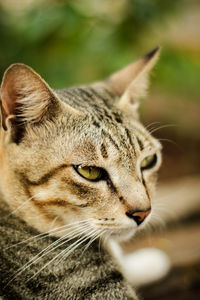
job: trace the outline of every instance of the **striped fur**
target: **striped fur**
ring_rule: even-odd
[[[137,118],[135,100],[127,98],[130,92],[119,95],[119,89],[115,88],[116,75],[98,83],[53,91],[34,71],[21,64],[10,67],[4,77],[1,89],[2,115],[0,166],[1,190],[11,212],[9,217],[2,219],[1,228],[4,239],[2,246],[3,284],[5,284],[10,274],[17,271],[19,266],[25,266],[28,260],[50,243],[62,241],[58,248],[53,248],[43,259],[50,261],[65,249],[70,249],[72,238],[85,245],[85,237],[89,240],[113,237],[111,238],[124,240],[133,236],[138,227],[135,221],[127,216],[127,211],[140,210],[147,210],[152,204],[157,171],[161,163],[160,144],[144,127]],[[35,264],[29,269],[24,268],[22,272],[6,285],[4,292],[8,299],[15,297],[26,299],[137,299],[125,282],[106,252],[102,250],[102,262],[99,258],[97,242],[92,244],[81,257],[82,251],[78,248],[61,264],[54,266],[53,262],[43,269],[44,261],[39,261],[39,265]],[[99,167],[104,169],[108,176],[97,182],[91,182],[78,175],[73,166],[77,165]],[[44,239],[24,248],[21,243],[7,251],[4,250],[5,246],[31,237],[35,230],[43,233],[53,230],[53,237],[47,235]],[[141,173],[140,164],[145,157],[157,153],[157,164],[151,169]],[[151,56],[143,58],[136,66],[142,70],[142,79],[144,76],[144,67]],[[26,283],[23,278],[28,279],[34,273],[38,275]],[[64,226],[70,226],[65,231],[60,229]],[[68,239],[64,240],[64,234],[68,234]],[[26,84],[32,87],[25,88]]]
[[[23,265],[35,255],[49,245],[55,241],[55,237],[47,237],[42,240],[36,240],[27,247],[23,244],[16,245],[15,247],[8,247],[38,234],[34,229],[28,226],[18,218],[13,216],[8,219],[9,211],[6,205],[1,204],[0,225],[0,233],[4,238],[0,240],[1,249],[0,296],[4,299],[16,299],[39,300],[44,299],[53,300],[57,299],[59,300],[70,299],[74,300],[105,299],[119,299],[124,300],[133,299],[133,295],[130,288],[124,280],[107,253],[101,247],[101,254],[99,251],[99,246],[97,241],[83,253],[82,248],[75,249],[69,259],[59,264],[55,262],[51,264],[44,269],[35,277],[30,279],[33,274],[37,273],[38,269],[42,268],[45,262],[52,259],[68,246],[69,242],[52,251],[46,256],[44,260],[39,261],[21,274],[19,274],[8,286],[7,283],[18,270],[19,265]]]

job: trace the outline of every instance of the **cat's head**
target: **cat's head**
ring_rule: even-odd
[[[0,158],[1,188],[7,201],[14,212],[19,215],[29,224],[41,231],[46,231],[60,227],[54,233],[58,235],[66,234],[67,229],[75,235],[79,233],[94,236],[102,234],[110,234],[114,237],[127,238],[150,219],[157,172],[161,162],[161,145],[140,123],[137,114],[138,98],[144,95],[146,89],[148,73],[156,61],[159,52],[157,48],[129,66],[115,73],[105,80],[94,84],[53,91],[37,73],[27,66],[22,64],[11,65],[5,73],[1,88],[1,109],[2,107]]]

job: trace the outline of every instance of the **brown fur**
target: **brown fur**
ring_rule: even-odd
[[[143,57],[137,62],[113,75],[104,81],[90,85],[54,91],[47,85],[41,77],[30,68],[21,64],[15,64],[8,69],[4,76],[1,89],[1,95],[3,119],[3,125],[1,129],[1,142],[0,149],[1,165],[0,169],[1,187],[4,197],[11,209],[29,225],[41,232],[45,232],[52,229],[52,223],[55,219],[53,227],[65,225],[75,222],[89,221],[89,228],[86,235],[90,236],[90,231],[95,230],[105,236],[111,235],[116,238],[125,239],[133,235],[137,228],[137,223],[126,215],[127,211],[140,210],[147,210],[151,205],[154,192],[155,182],[153,174],[157,172],[161,162],[161,144],[152,137],[139,121],[137,115],[137,98],[145,92],[148,72],[155,62],[158,48],[153,54]],[[96,182],[89,181],[78,174],[73,166],[77,165],[103,168],[108,175],[101,180]],[[140,166],[141,162],[145,157],[157,153],[157,162],[155,166],[142,172]],[[63,234],[55,232],[58,236]]]

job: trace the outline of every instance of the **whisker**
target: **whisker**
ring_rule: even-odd
[[[15,211],[9,212],[11,213],[6,216],[7,217],[9,217],[14,214],[19,210],[30,201],[34,198],[38,196],[40,193],[38,193],[34,195],[25,201],[14,210]]]
[[[175,145],[179,148],[181,149],[180,145],[174,141],[170,139],[160,138],[157,139],[161,142],[168,142]]]
[[[103,243],[106,244],[109,238],[112,234],[114,230],[111,230],[107,231],[104,237]]]
[[[53,229],[54,225],[56,222],[56,221],[59,217],[60,216],[56,216],[51,223],[50,227],[51,229],[49,230]]]
[[[86,219],[88,220],[83,220],[75,222],[68,224],[58,227],[55,228],[43,233],[37,234],[39,235],[34,236],[22,241],[10,246],[6,248],[5,249],[5,250],[16,246],[20,244],[22,244],[44,236],[44,238],[49,236],[53,235],[53,233],[58,231],[58,233],[60,232],[59,229],[67,228],[75,225],[80,225],[85,222],[87,222],[91,219]]]
[[[82,238],[78,240],[73,244],[71,245],[66,249],[64,250],[69,252],[67,252],[64,256],[63,254],[63,259],[65,259],[69,254],[70,252],[71,254],[71,248],[78,243],[79,244],[78,242],[81,240],[82,240]],[[90,238],[92,234],[93,237],[93,235],[96,231],[96,229],[94,229],[90,232],[88,233],[90,234],[85,237],[87,239],[84,239],[84,241]],[[69,251],[67,250],[70,250],[70,251]]]
[[[58,239],[54,242],[41,251],[18,270],[14,277],[7,283],[7,285],[13,281],[14,279],[28,268],[34,263],[34,264],[50,252],[56,249],[65,243],[75,238],[74,233],[78,232],[79,235],[85,232],[87,232],[87,230],[82,230],[82,232],[78,231],[79,228],[76,228],[75,230]],[[65,239],[69,236],[69,237],[72,236],[70,239]],[[65,240],[65,241],[61,243],[60,243],[64,238]],[[85,224],[85,228],[86,226],[88,224]]]
[[[165,224],[164,220],[157,214],[152,212],[152,216],[150,222],[151,223],[152,223],[156,222],[157,226],[159,223],[159,226],[164,226]]]
[[[156,121],[158,122],[153,122],[149,124],[145,127],[147,130],[151,130],[151,128],[150,127],[157,124],[158,124],[162,123],[160,122]]]
[[[32,259],[33,261],[36,257],[38,259],[34,261],[34,263],[53,250],[54,250],[59,247],[66,242],[60,243],[62,241],[67,239],[67,241],[69,241],[75,238],[76,236],[73,235],[76,233],[81,234],[85,232],[84,228],[80,228],[82,229],[82,231],[77,227],[76,229],[71,232],[70,232],[56,240],[56,241],[52,243],[44,249]],[[84,227],[86,227],[87,224],[86,223]],[[68,239],[66,238],[71,237]],[[53,246],[58,245],[55,247]],[[41,257],[42,252],[43,254]]]
[[[95,240],[99,238],[99,243],[100,243],[100,237],[101,239],[102,235],[107,231],[103,229],[99,230],[101,231],[97,230],[100,232],[96,232],[96,235],[95,233],[93,238],[90,237],[90,240],[86,245],[81,255],[81,257],[84,253]],[[100,249],[101,248],[99,248],[99,252],[100,254]],[[80,265],[80,260],[79,263]],[[99,245],[99,246],[100,247],[100,244]]]
[[[164,128],[172,127],[176,127],[179,125],[177,124],[165,124],[167,125],[162,125],[158,127],[153,129],[154,130],[149,131],[150,134],[152,134],[157,131]]]
[[[85,232],[85,236],[84,234],[83,237],[81,237],[76,241],[72,244],[68,246],[69,247],[64,250],[67,252],[67,253],[61,257],[61,258],[58,262],[57,264],[68,256],[68,252],[67,251],[69,250],[77,244],[82,238],[86,238],[86,240],[90,238],[90,235],[94,233],[95,232],[94,228],[91,232],[89,232],[90,228],[88,226],[88,228]],[[87,233],[89,234],[86,235],[86,233]],[[67,255],[66,257],[64,256]]]
[[[98,249],[98,253],[101,261],[102,261],[101,246],[101,245],[105,244],[104,245],[106,244],[104,243],[107,231],[108,230],[104,230],[99,238]]]
[[[87,244],[84,249],[82,254],[85,252],[94,241],[95,240],[101,236],[102,236],[103,233],[107,231],[103,229],[99,230],[101,231],[98,230],[94,236]]]
[[[70,230],[69,234],[70,236],[73,232],[71,231],[71,227],[69,228],[65,228],[57,231],[55,232],[61,234],[63,232],[68,231]],[[48,234],[48,235],[37,238],[36,242],[38,242],[38,241],[43,239],[47,237],[51,237],[54,236],[54,233],[52,233]],[[74,228],[72,229],[76,229],[78,231],[80,228],[80,224],[76,224],[78,225],[73,226]],[[61,237],[59,238],[61,238],[65,237],[63,236]],[[29,245],[31,243],[30,241]],[[85,225],[87,224],[82,224]]]
[[[70,246],[70,250],[64,255],[65,257],[63,258],[65,258],[70,255],[72,251],[73,251],[81,244],[89,238],[84,236]],[[30,278],[27,280],[29,281],[39,274],[41,271],[54,261],[61,255],[65,252],[66,252],[66,249],[63,250],[59,253],[52,259],[47,263],[38,271]],[[65,242],[67,242],[66,240]],[[80,243],[77,243],[78,242]],[[75,247],[72,247],[73,246]]]

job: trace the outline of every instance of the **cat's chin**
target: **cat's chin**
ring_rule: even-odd
[[[136,229],[134,228],[129,228],[127,229],[122,229],[116,232],[113,232],[110,236],[110,238],[116,241],[121,242],[130,240],[135,234],[136,233]]]

